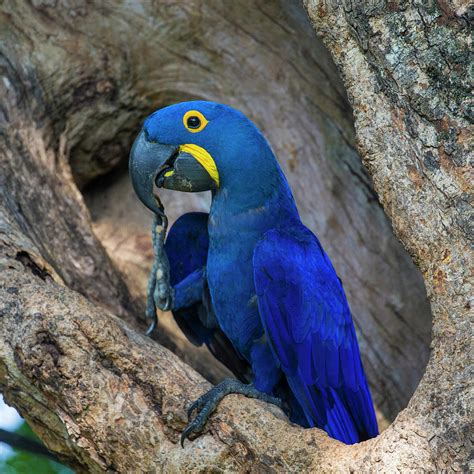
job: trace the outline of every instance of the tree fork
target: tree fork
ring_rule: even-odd
[[[425,374],[407,406],[378,438],[353,446],[343,446],[316,429],[306,430],[290,425],[278,409],[232,395],[222,402],[205,435],[181,449],[178,442],[188,404],[210,385],[181,358],[211,379],[220,379],[226,372],[170,332],[161,339],[181,357],[143,336],[134,318],[143,311],[143,298],[132,294],[91,228],[90,214],[77,187],[117,166],[117,157],[126,157],[135,128],[149,111],[172,100],[201,96],[235,104],[262,123],[293,185],[299,183],[296,196],[304,217],[318,232],[329,251],[340,245],[355,262],[337,261],[357,322],[368,375],[384,415],[391,420],[413,394],[428,355],[430,317],[420,279],[395,240],[354,148],[354,136],[344,89],[326,51],[317,40],[298,3],[274,1],[263,4],[201,2],[197,0],[182,6],[143,2],[141,11],[102,1],[100,10],[86,3],[52,7],[48,3],[4,2],[0,16],[2,36],[0,66],[2,71],[0,121],[1,196],[0,209],[0,389],[9,403],[15,405],[50,449],[75,469],[93,472],[147,470],[182,471],[215,469],[292,471],[347,470],[465,469],[469,450],[468,368],[468,180],[467,11],[461,2],[403,7],[377,2],[368,6],[345,2],[304,2],[312,22],[336,61],[353,107],[358,148],[395,232],[422,271],[433,312],[432,352]],[[214,23],[215,44],[202,27]],[[273,88],[263,78],[272,75]],[[236,39],[223,45],[221,38]]]

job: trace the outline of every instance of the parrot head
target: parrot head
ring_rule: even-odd
[[[136,193],[143,203],[153,211],[157,212],[157,204],[153,194],[156,187],[188,192],[231,190],[238,188],[240,193],[251,194],[264,187],[262,183],[270,182],[273,174],[281,175],[281,171],[267,141],[253,123],[242,113],[228,106],[212,102],[202,101],[193,101],[175,104],[159,110],[148,117],[131,150],[129,166],[132,183]]]

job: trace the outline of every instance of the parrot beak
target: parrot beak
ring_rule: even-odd
[[[169,159],[175,154],[177,147],[168,145],[163,145],[155,142],[151,142],[146,139],[145,132],[142,130],[136,139],[132,147],[129,160],[129,171],[133,187],[136,193],[145,206],[156,213],[161,214],[161,206],[154,196],[154,183],[157,175]]]
[[[206,169],[188,149],[192,150],[193,145],[178,146],[161,144],[157,142],[149,141],[143,129],[136,139],[131,150],[129,164],[129,169],[133,187],[140,200],[150,209],[155,212],[159,212],[158,204],[153,192],[155,186],[173,190],[188,192],[197,192],[211,190],[216,188],[216,180],[212,178]]]

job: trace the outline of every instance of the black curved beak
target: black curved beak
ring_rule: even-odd
[[[164,145],[154,142],[148,141],[145,136],[145,132],[142,130],[136,139],[131,149],[129,161],[129,170],[132,183],[134,189],[139,198],[148,208],[156,213],[161,213],[160,205],[158,204],[153,192],[155,179],[159,171],[176,152],[178,147],[168,145]]]
[[[154,195],[154,187],[190,192],[197,192],[215,189],[215,183],[206,170],[191,154],[180,150],[177,146],[162,144],[148,140],[145,132],[143,129],[136,139],[131,150],[129,164],[129,169],[133,187],[140,200],[150,209],[156,213],[161,212],[157,199]]]

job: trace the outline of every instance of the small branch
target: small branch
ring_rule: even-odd
[[[60,462],[57,457],[41,444],[34,440],[18,434],[2,429],[0,429],[0,442],[6,443],[12,447],[17,449],[26,451],[34,454],[44,456],[49,458],[55,461]]]

